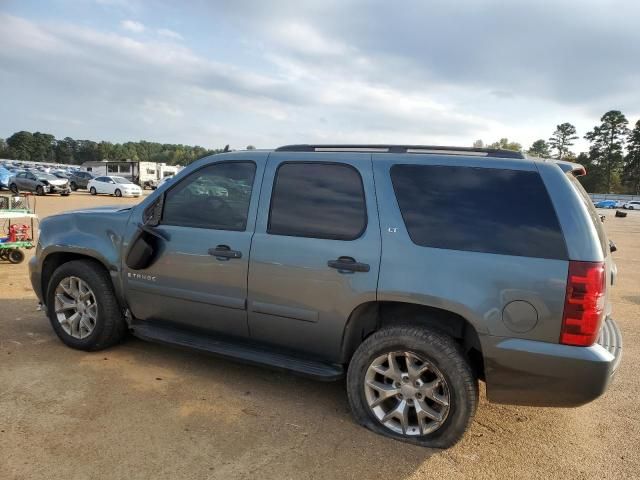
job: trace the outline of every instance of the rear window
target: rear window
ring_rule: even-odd
[[[509,255],[557,259],[567,259],[566,247],[559,223],[546,189],[538,173],[525,171],[469,167],[414,165],[394,165],[391,170],[391,178],[402,216],[411,239],[417,245],[428,247]]]
[[[603,224],[591,199],[582,185],[572,173],[568,172],[566,175],[571,183],[579,194],[588,211],[599,238],[600,245],[604,256],[606,257],[609,253],[608,242]]]

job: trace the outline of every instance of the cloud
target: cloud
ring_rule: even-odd
[[[176,32],[172,30],[164,28],[161,28],[157,30],[157,34],[163,37],[164,37],[175,40],[180,40],[180,41],[184,39],[183,36]]]
[[[299,2],[293,0],[218,2],[184,2],[178,9],[172,2],[159,0],[152,9],[141,6],[120,24],[124,31],[83,27],[80,22],[34,20],[0,15],[0,92],[3,108],[13,114],[0,119],[0,133],[9,134],[20,128],[58,131],[66,125],[77,125],[70,134],[117,140],[143,138],[190,143],[274,146],[283,143],[313,141],[437,143],[467,145],[479,137],[489,143],[505,136],[527,145],[537,138],[548,138],[556,124],[570,120],[582,134],[591,129],[603,112],[614,107],[623,110],[633,122],[640,113],[640,92],[635,87],[640,79],[640,33],[632,19],[640,15],[640,4],[602,6],[594,1],[560,0],[551,6],[545,1],[522,0],[516,6],[495,0],[462,0],[453,3],[407,2],[401,7],[379,0],[331,0]],[[177,18],[180,32],[191,32],[185,40],[179,32],[156,25],[157,18]],[[70,121],[46,122],[53,116]]]
[[[138,33],[145,31],[145,25],[137,21],[131,20],[123,20],[120,24],[122,28],[131,32]]]

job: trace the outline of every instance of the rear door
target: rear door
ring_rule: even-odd
[[[356,153],[337,154],[274,152],[269,158],[260,201],[260,209],[251,250],[248,311],[251,337],[262,342],[304,352],[328,360],[338,360],[344,327],[352,311],[359,305],[376,299],[380,252],[380,234],[370,154]]]

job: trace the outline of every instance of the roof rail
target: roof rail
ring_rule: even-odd
[[[308,144],[298,144],[278,147],[274,151],[287,152],[355,152],[378,153],[404,153],[427,154],[456,155],[497,157],[502,158],[515,158],[522,159],[526,158],[522,152],[508,150],[465,147],[414,145],[365,144],[320,144],[316,145]]]

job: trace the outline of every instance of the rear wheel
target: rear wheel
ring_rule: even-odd
[[[122,193],[120,189],[116,189],[114,193],[115,196],[117,197],[121,197],[122,195]]]
[[[14,249],[9,251],[8,255],[8,259],[11,263],[16,264],[18,264],[24,261],[25,255],[22,251],[17,249]]]
[[[92,351],[104,349],[121,341],[126,333],[126,323],[114,292],[109,276],[105,270],[95,262],[82,260],[65,263],[55,271],[49,283],[47,297],[47,304],[49,320],[59,338],[69,347],[81,350]]]
[[[446,448],[455,444],[462,436],[470,424],[478,402],[478,390],[477,381],[458,344],[450,337],[426,328],[403,326],[384,328],[373,334],[362,343],[355,353],[350,363],[347,378],[348,397],[354,417],[359,423],[373,431],[389,437],[427,447]]]
[[[14,183],[12,183],[9,188],[12,193],[16,194],[20,193],[19,192],[18,186]]]
[[[72,191],[76,191],[78,188],[75,182],[71,182],[70,185],[70,187]]]
[[[96,189],[94,188],[96,187],[91,187],[90,190],[90,194],[92,195],[96,195],[97,193]]]

